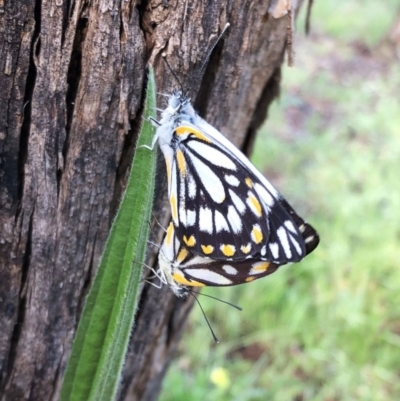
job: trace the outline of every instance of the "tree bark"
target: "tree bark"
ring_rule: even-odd
[[[154,64],[158,93],[168,93],[180,85],[188,91],[197,111],[238,146],[248,150],[256,129],[265,118],[268,105],[278,92],[288,21],[271,12],[282,1],[216,0],[211,2],[151,0],[147,1],[63,0],[0,0],[0,320],[0,400],[5,401],[32,400],[57,400],[84,300],[94,276],[110,225],[123,190],[141,120],[147,63]],[[119,400],[155,400],[191,307],[191,301],[176,298],[168,288],[157,289],[145,284],[126,362]],[[163,161],[161,159],[154,215],[166,227],[171,214],[167,204]],[[218,34],[228,20],[231,26],[208,60],[205,72],[200,69]],[[149,263],[156,265],[156,247],[149,250]],[[179,80],[178,84],[162,58],[163,52]],[[161,242],[162,232],[154,225],[154,241]],[[158,106],[165,107],[165,97],[159,95]]]

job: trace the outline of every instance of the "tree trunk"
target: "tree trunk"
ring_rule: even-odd
[[[125,184],[127,172],[141,120],[147,64],[154,64],[158,93],[170,93],[178,84],[161,56],[163,52],[184,89],[188,91],[197,111],[238,146],[248,150],[256,129],[265,118],[268,105],[277,94],[288,25],[288,18],[276,18],[270,4],[282,1],[218,0],[210,2],[152,0],[148,1],[18,0],[0,0],[0,231],[0,400],[5,401],[32,400],[57,400],[63,376],[85,297],[93,279],[112,219]],[[145,284],[126,362],[119,400],[155,400],[192,303],[176,298],[168,288],[157,289]],[[165,227],[171,215],[167,204],[163,162],[161,159],[154,215]],[[200,69],[219,32],[228,20],[231,26],[212,54],[204,72]],[[148,263],[156,264],[156,248],[150,250]],[[161,242],[162,232],[154,225],[155,241]],[[159,107],[165,107],[165,97],[159,96]]]

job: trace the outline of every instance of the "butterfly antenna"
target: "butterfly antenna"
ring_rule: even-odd
[[[231,24],[227,23],[220,34],[217,38],[215,42],[208,51],[204,60],[201,66],[201,67],[195,75],[194,78],[194,82],[196,83],[201,82],[201,77],[212,54],[215,48],[226,31],[229,27],[230,25]],[[192,91],[193,85],[192,85],[188,88],[190,89],[188,92]]]
[[[200,303],[195,295],[190,291],[189,292],[189,293],[196,301],[200,308],[207,323],[214,340],[217,344],[219,343],[219,339],[216,336],[211,326],[203,309]]]
[[[235,308],[240,311],[244,310],[241,307],[231,303],[210,295],[198,292],[191,290],[190,291],[190,292],[210,298],[216,300],[220,302],[228,305]]]
[[[206,65],[208,62],[215,48],[223,36],[230,25],[230,23],[226,23],[226,24],[222,31],[218,37],[215,42],[209,50],[208,53],[207,53],[198,75],[200,75],[204,72]]]
[[[181,93],[183,94],[184,93],[183,86],[181,82],[176,74],[173,70],[169,63],[168,62],[167,58],[165,53],[162,53],[162,56],[168,68],[175,79],[178,83],[181,89]]]

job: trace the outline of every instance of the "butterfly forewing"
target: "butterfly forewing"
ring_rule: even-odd
[[[278,263],[297,262],[305,256],[305,245],[300,231],[286,207],[280,194],[275,190],[271,191],[272,186],[266,187],[252,171],[220,143],[203,139],[195,130],[185,126],[187,134],[185,139],[176,143],[171,181],[173,197],[177,203],[171,202],[176,209],[174,222],[178,237],[196,254],[208,256],[214,259],[224,259],[241,260],[250,256],[254,256]]]
[[[319,239],[314,229],[298,216],[284,198],[236,147],[220,133],[196,114],[187,99],[176,98],[180,95],[172,95],[171,104],[164,113],[159,130],[160,144],[167,162],[169,194],[173,221],[177,237],[193,254],[210,258],[219,261],[225,260],[232,261],[251,259],[263,260],[280,264],[299,261],[311,250],[317,246]]]

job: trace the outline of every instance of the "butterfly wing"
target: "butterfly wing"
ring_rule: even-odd
[[[242,260],[248,257],[253,257],[277,263],[297,262],[306,255],[306,241],[318,242],[318,236],[314,229],[298,216],[278,191],[265,179],[245,156],[221,134],[201,119],[201,125],[197,119],[195,125],[185,121],[174,130],[174,152],[171,152],[169,177],[170,199],[174,224],[179,237],[194,254],[206,256],[219,260]],[[207,124],[206,131],[198,128]],[[306,230],[307,237],[303,237]]]
[[[281,266],[267,261],[262,261],[251,258],[239,261],[219,261],[195,255],[182,246],[175,234],[173,224],[171,223],[168,230],[160,251],[159,260],[160,269],[162,270],[162,275],[175,293],[179,296],[184,296],[187,292],[187,287],[212,286],[231,286],[250,282],[273,273]]]
[[[275,272],[281,265],[266,261],[261,261],[254,259],[249,259],[230,263],[227,261],[216,261],[203,258],[203,262],[180,267],[180,271],[185,280],[186,285],[190,286],[194,282],[198,287],[199,283],[205,286],[232,286],[247,283],[266,276]]]

